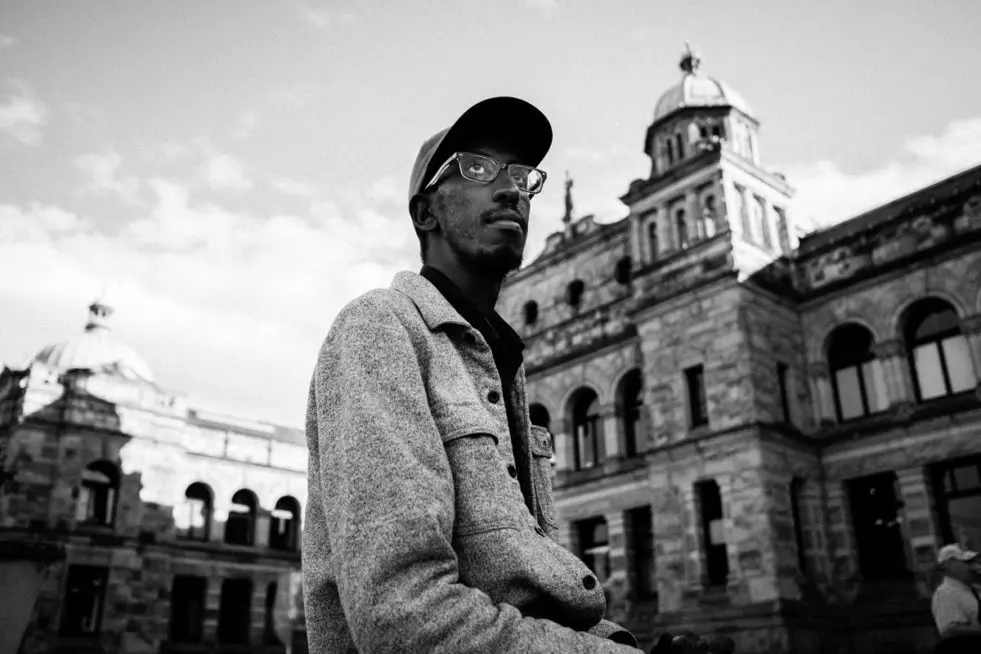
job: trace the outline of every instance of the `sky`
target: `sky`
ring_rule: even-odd
[[[409,171],[421,141],[450,123],[471,104],[494,95],[518,95],[544,110],[556,136],[542,167],[552,176],[534,203],[525,261],[533,260],[562,219],[565,170],[574,178],[575,211],[608,223],[628,214],[618,199],[633,180],[650,174],[642,143],[658,97],[682,78],[678,64],[686,39],[702,55],[702,72],[739,90],[761,122],[760,149],[764,166],[785,174],[798,191],[790,216],[806,229],[827,226],[981,162],[981,85],[977,84],[981,3],[973,0],[755,1],[575,0],[295,0],[101,1],[7,0],[0,5],[0,362],[22,368],[40,348],[82,331],[89,302],[104,293],[115,309],[111,324],[117,335],[143,355],[161,387],[187,396],[193,406],[300,427],[316,353],[338,309],[367,289],[388,286],[396,271],[419,269],[418,246],[406,209]]]

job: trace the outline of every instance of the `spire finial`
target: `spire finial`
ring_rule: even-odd
[[[103,285],[102,289],[97,297],[89,306],[89,315],[85,330],[90,330],[98,328],[103,328],[108,329],[108,320],[113,312],[113,308],[108,300],[108,285]]]
[[[565,192],[565,213],[563,217],[563,222],[567,225],[571,223],[573,210],[573,203],[571,191],[574,183],[568,171],[566,171]]]
[[[689,41],[685,40],[685,50],[680,61],[679,65],[682,71],[687,75],[696,74],[701,62],[701,58],[697,51],[693,50]]]

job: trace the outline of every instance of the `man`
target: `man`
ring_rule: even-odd
[[[938,563],[944,576],[943,580],[934,593],[932,601],[932,612],[941,640],[936,652],[981,652],[981,622],[979,622],[979,610],[981,610],[981,598],[973,587],[974,573],[973,569],[978,554],[974,551],[962,549],[960,545],[952,544],[943,547],[938,554]]]
[[[307,632],[311,652],[638,652],[633,635],[603,619],[604,590],[586,565],[555,542],[556,520],[549,475],[552,450],[548,433],[529,424],[521,339],[494,310],[505,275],[520,267],[527,234],[531,198],[542,189],[546,175],[536,168],[551,146],[552,129],[544,114],[527,102],[502,96],[472,106],[454,124],[423,143],[412,170],[408,208],[421,245],[424,264],[421,273],[399,272],[389,289],[371,291],[348,304],[337,316],[321,349],[311,385],[307,418],[309,494],[302,548]]]

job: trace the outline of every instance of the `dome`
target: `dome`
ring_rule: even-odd
[[[117,338],[107,324],[107,320],[112,312],[112,308],[99,300],[89,306],[89,318],[84,330],[66,341],[46,346],[32,360],[60,370],[84,369],[117,373],[130,380],[153,383],[153,375],[145,360],[132,348]]]
[[[663,93],[655,106],[654,118],[655,122],[684,107],[702,107],[731,106],[752,117],[752,112],[748,104],[743,98],[724,82],[699,74],[698,69],[701,62],[699,55],[688,46],[679,64],[684,74],[680,82]]]

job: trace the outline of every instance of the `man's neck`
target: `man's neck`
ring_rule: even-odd
[[[458,266],[452,266],[430,261],[425,264],[436,269],[450,279],[471,302],[483,313],[488,316],[493,313],[499,296],[501,287],[504,279],[495,279],[476,274]]]

